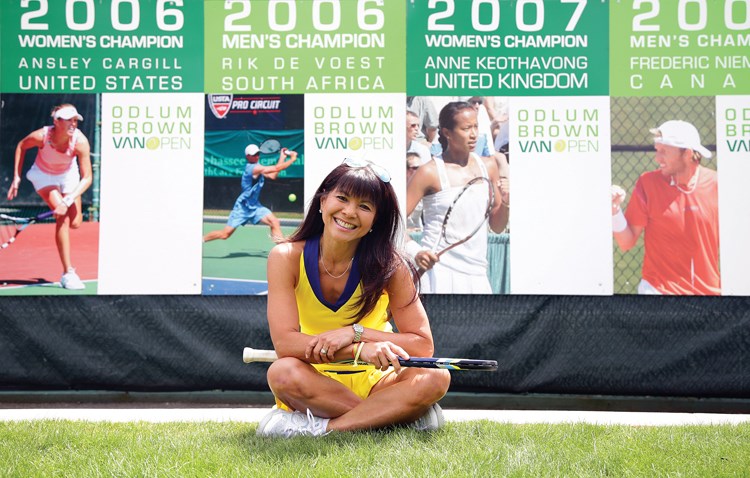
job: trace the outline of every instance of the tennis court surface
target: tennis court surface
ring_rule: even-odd
[[[62,289],[59,285],[62,269],[54,238],[55,232],[55,224],[34,224],[23,231],[15,242],[6,249],[0,251],[0,295],[13,295],[96,294],[97,290],[99,246],[99,222],[83,222],[79,228],[71,231],[71,254],[76,271],[86,286],[86,290],[74,291]]]
[[[266,267],[268,255],[274,244],[270,237],[270,230],[267,226],[260,224],[240,227],[226,240],[216,240],[204,243],[202,265],[203,269],[202,290],[202,295],[255,295],[267,293],[267,286]],[[223,228],[224,223],[208,222],[204,224],[204,233]],[[281,229],[286,236],[294,231],[294,227],[286,226]]]

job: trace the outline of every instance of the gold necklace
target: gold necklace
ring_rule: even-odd
[[[339,275],[334,275],[329,272],[325,264],[325,262],[324,258],[322,254],[322,246],[319,251],[320,259],[321,262],[323,266],[325,272],[332,278],[337,279],[343,277],[350,269],[352,265],[354,257],[351,258],[347,267],[345,271]]]

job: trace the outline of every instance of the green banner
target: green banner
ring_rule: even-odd
[[[616,96],[691,96],[747,94],[750,90],[750,0],[639,0],[634,2],[610,2],[611,17],[619,19],[611,25],[611,95]]]
[[[0,89],[4,92],[79,92],[90,93],[113,92],[203,92],[203,57],[195,52],[203,52],[203,6],[201,2],[178,0],[114,0],[107,2],[88,0],[3,0],[0,16],[2,71],[0,75]]]
[[[231,158],[225,157],[205,156],[204,161],[204,177],[241,177],[247,164],[246,158],[236,157]],[[304,177],[304,155],[300,155],[293,165],[278,174],[278,178],[300,178]],[[278,153],[273,157],[261,157],[259,164],[266,166],[272,166],[276,164],[278,159]]]
[[[205,0],[205,79],[207,92],[259,93],[263,92],[288,93],[368,92],[376,93],[405,91],[405,25],[403,5],[400,1],[358,0],[295,1],[287,0]]]
[[[305,153],[304,130],[265,131],[259,130],[232,130],[222,131],[206,131],[204,149],[204,175],[208,177],[241,177],[247,163],[246,159],[241,153],[249,143],[262,144],[265,139],[272,138],[281,141],[283,146],[298,153],[298,159],[290,166],[279,173],[279,178],[304,178],[304,161]],[[279,158],[279,152],[269,154],[261,153],[259,163],[263,165],[271,165],[276,164]]]
[[[479,93],[507,96],[588,95],[608,95],[608,11],[606,3],[574,0],[410,0],[408,4],[407,21],[408,41],[407,90],[410,95],[438,95],[446,93],[471,96]]]

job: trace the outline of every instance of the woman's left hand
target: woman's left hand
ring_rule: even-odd
[[[69,208],[65,203],[61,201],[55,208],[53,211],[54,215],[59,216],[65,216],[68,212]]]
[[[305,357],[319,363],[329,363],[333,361],[336,352],[352,343],[354,332],[352,328],[349,326],[322,333],[312,338],[307,345],[305,352]]]
[[[500,192],[502,204],[509,206],[509,197],[510,193],[509,178],[507,177],[500,177],[497,182],[497,185]]]

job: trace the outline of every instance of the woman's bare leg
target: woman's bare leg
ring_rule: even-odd
[[[405,368],[398,374],[392,373],[385,376],[372,390],[369,396],[363,400],[342,384],[320,374],[309,364],[293,358],[285,358],[273,363],[268,372],[268,383],[275,395],[293,409],[303,411],[310,409],[314,415],[324,418],[331,418],[327,429],[343,431],[378,428],[413,421],[419,418],[447,392],[450,381],[449,371],[437,369]]]

